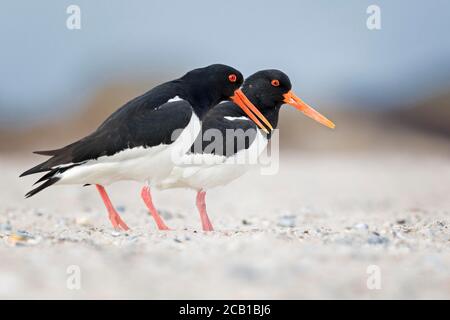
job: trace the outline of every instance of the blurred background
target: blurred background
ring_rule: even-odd
[[[190,69],[218,62],[234,66],[247,75],[264,68],[279,68],[290,76],[296,93],[314,107],[329,116],[337,125],[336,131],[327,130],[285,107],[281,116],[281,148],[349,151],[388,148],[442,152],[448,145],[450,134],[450,2],[445,0],[393,1],[377,1],[353,0],[334,2],[326,1],[221,1],[130,1],[125,4],[119,0],[35,1],[3,1],[0,13],[0,152],[19,152],[51,148],[68,143],[94,130],[106,116],[132,98],[160,83],[180,76]],[[81,8],[81,30],[70,30],[65,26],[69,15],[66,10],[73,3]],[[381,8],[381,30],[369,30],[366,23],[370,15],[365,11],[373,3]]]

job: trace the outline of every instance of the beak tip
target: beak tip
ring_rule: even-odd
[[[307,116],[311,118],[325,126],[331,129],[335,129],[335,124],[331,121],[319,113],[311,107],[304,102],[291,91],[287,92],[289,93],[284,94],[284,98],[283,102],[285,103],[293,106],[302,112]]]

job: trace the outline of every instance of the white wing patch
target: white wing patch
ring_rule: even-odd
[[[174,97],[169,99],[169,100],[164,103],[156,108],[155,110],[159,110],[161,107],[167,103],[175,102],[179,101],[183,101],[185,99],[180,98],[178,95]]]
[[[223,118],[230,121],[241,120],[248,120],[246,121],[250,120],[246,117],[244,116],[236,117],[226,116]]]
[[[180,98],[178,95],[168,100],[167,103],[172,102],[180,101],[184,99]]]

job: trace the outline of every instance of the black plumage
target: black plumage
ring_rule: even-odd
[[[152,147],[161,144],[170,144],[175,140],[172,140],[172,133],[177,129],[184,128],[188,123],[192,115],[193,111],[190,104],[185,100],[167,103],[162,104],[159,108],[144,108],[145,104],[136,105],[134,100],[120,109],[106,120],[96,131],[82,139],[74,143],[68,145],[60,149],[34,152],[53,157],[25,172],[20,176],[51,170],[56,167],[62,165],[71,163],[75,164],[65,168],[60,168],[60,171],[54,171],[55,173],[64,171],[89,160],[93,160],[103,156],[110,156],[124,150],[141,146],[146,147]]]
[[[59,149],[44,151],[38,151],[34,153],[52,157],[46,161],[24,172],[20,176],[24,176],[41,172],[48,172],[35,183],[45,182],[28,193],[27,197],[31,196],[58,181],[55,175],[103,156],[110,156],[126,149],[131,149],[137,147],[151,147],[163,144],[169,145],[174,141],[173,132],[186,127],[194,113],[199,119],[203,118],[209,109],[223,100],[230,99],[243,82],[243,75],[237,70],[228,66],[218,64],[196,69],[189,72],[181,78],[162,84],[135,98],[124,105],[110,116],[91,134],[73,143]],[[181,101],[167,102],[177,96]],[[229,75],[234,75],[234,81],[230,81]]]

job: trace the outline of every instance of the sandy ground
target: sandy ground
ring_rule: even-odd
[[[217,232],[202,233],[194,203],[195,193],[187,190],[155,192],[153,199],[168,223],[176,231],[158,232],[139,199],[139,185],[135,183],[120,183],[109,187],[111,198],[132,230],[126,233],[115,232],[110,226],[100,199],[93,187],[62,186],[54,188],[28,200],[22,199],[34,178],[18,179],[18,174],[41,158],[0,157],[1,176],[0,189],[0,298],[206,298],[243,299],[355,298],[360,299],[377,298],[450,298],[450,157],[392,151],[388,152],[342,154],[282,153],[279,174],[272,176],[262,176],[254,171],[225,187],[214,189],[206,196],[210,215]]]

